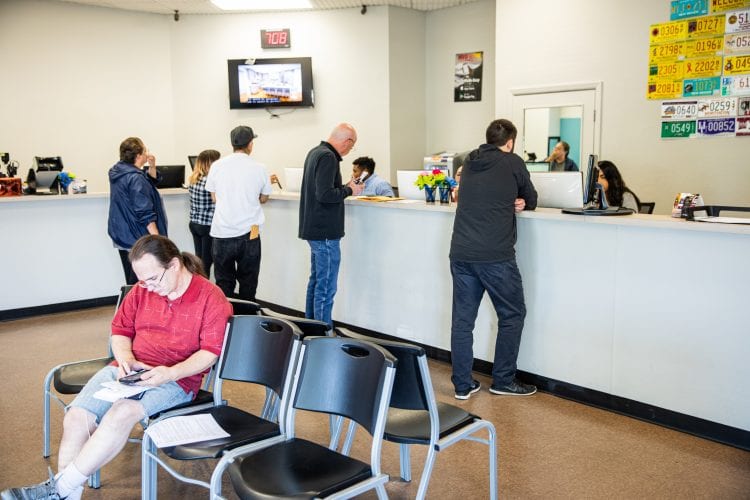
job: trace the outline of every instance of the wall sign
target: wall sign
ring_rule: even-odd
[[[260,30],[261,42],[261,46],[263,49],[282,48],[291,48],[291,42],[290,29],[280,29],[278,30]]]
[[[732,136],[750,136],[750,97],[750,93],[750,0],[672,0],[670,21],[651,25],[648,32],[650,40],[646,97],[653,100],[666,100],[661,107],[661,138]]]
[[[483,51],[477,52],[456,54],[454,77],[454,102],[481,101],[482,83]]]

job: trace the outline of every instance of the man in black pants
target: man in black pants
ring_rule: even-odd
[[[523,160],[513,152],[517,130],[509,120],[501,119],[491,122],[486,131],[486,143],[470,153],[464,163],[461,181],[461,200],[457,207],[450,249],[450,262],[453,285],[452,325],[451,329],[452,377],[456,399],[465,400],[480,389],[480,383],[472,378],[473,350],[473,330],[482,295],[487,292],[495,308],[499,321],[492,374],[493,382],[489,392],[494,394],[513,395],[530,395],[537,391],[534,386],[523,384],[515,379],[517,358],[526,310],[520,273],[515,260],[516,222],[515,213],[536,208],[537,195]]]

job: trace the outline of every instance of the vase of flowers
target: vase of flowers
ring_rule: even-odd
[[[440,204],[449,203],[451,189],[457,185],[456,181],[452,178],[446,175],[442,170],[436,169],[428,172],[423,172],[418,175],[414,184],[421,190],[425,190],[425,195],[426,203],[435,204],[435,193],[438,189],[440,196]]]

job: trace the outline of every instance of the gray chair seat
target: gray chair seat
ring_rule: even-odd
[[[236,493],[241,499],[278,498],[323,498],[370,478],[372,474],[370,465],[355,459],[347,457],[318,444],[302,439],[296,438],[239,458],[229,467],[229,474]]]

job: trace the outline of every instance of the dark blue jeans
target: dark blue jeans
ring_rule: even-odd
[[[246,300],[254,301],[257,287],[261,255],[261,244],[260,237],[250,240],[249,233],[235,238],[214,238],[212,250],[216,283],[227,297],[236,297]],[[234,294],[236,283],[239,283],[239,293]]]
[[[337,279],[341,257],[340,248],[340,239],[331,240],[307,240],[311,250],[311,272],[307,289],[305,317],[323,321],[332,326],[332,317],[333,299],[337,289]]]
[[[521,276],[514,258],[508,261],[476,263],[451,260],[451,272],[453,279],[453,297],[451,334],[452,380],[456,391],[468,390],[472,382],[473,348],[473,331],[481,299],[486,290],[498,315],[498,331],[496,339],[492,377],[494,386],[504,386],[513,381],[516,371],[516,364],[526,311]]]

